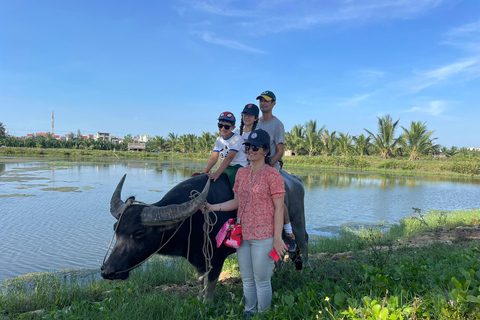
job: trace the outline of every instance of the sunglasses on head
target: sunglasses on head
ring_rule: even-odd
[[[262,147],[260,146],[256,146],[248,144],[246,144],[245,147],[245,151],[247,152],[251,149],[255,152],[256,152]]]
[[[231,125],[227,125],[218,123],[218,128],[220,129],[225,128],[223,129],[228,130],[232,127]]]

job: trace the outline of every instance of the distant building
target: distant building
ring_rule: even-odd
[[[138,140],[139,142],[143,142],[145,143],[154,139],[153,138],[151,135],[140,135]]]
[[[146,144],[144,143],[128,143],[128,151],[145,151],[145,148]]]
[[[474,151],[480,151],[480,148],[476,147],[470,147],[466,149],[469,149],[467,150]]]
[[[96,141],[100,139],[105,141],[109,141],[110,137],[110,133],[101,132],[97,132],[95,139]]]

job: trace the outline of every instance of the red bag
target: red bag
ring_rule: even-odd
[[[227,246],[234,248],[238,248],[240,246],[242,238],[242,234],[241,225],[236,222],[233,218],[229,218],[217,235],[216,239],[217,241],[217,247],[219,247],[222,242]]]

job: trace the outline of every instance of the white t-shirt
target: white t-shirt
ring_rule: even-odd
[[[220,158],[222,163],[227,156],[230,150],[238,152],[235,155],[235,156],[229,165],[233,166],[238,164],[243,167],[247,166],[247,158],[245,153],[245,149],[243,145],[244,142],[243,137],[236,133],[233,133],[231,137],[225,140],[221,134],[217,139],[214,148],[213,152],[219,152]]]

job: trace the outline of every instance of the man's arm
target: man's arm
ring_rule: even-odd
[[[272,166],[283,157],[284,153],[284,144],[282,143],[280,143],[276,145],[276,151],[275,155],[273,155],[270,159],[270,163],[268,163]]]

